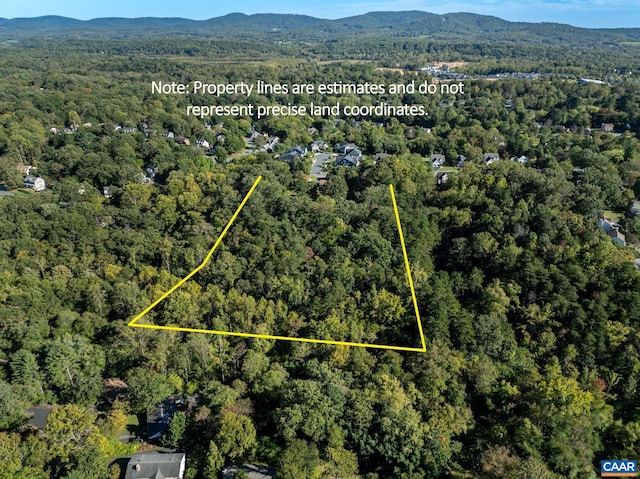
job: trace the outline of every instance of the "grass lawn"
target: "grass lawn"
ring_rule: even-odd
[[[611,210],[605,210],[603,215],[609,218],[616,223],[620,221],[620,218],[622,213],[613,211]]]
[[[128,421],[126,426],[114,433],[113,437],[118,438],[122,435],[129,434],[135,435],[139,437],[146,436],[146,423],[145,418],[135,414],[131,414],[127,416]]]

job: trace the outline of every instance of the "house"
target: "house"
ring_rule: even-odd
[[[467,161],[467,157],[464,155],[458,155],[456,159],[456,163],[455,163],[457,167],[461,167]]]
[[[634,200],[630,208],[630,214],[635,217],[638,216],[640,216],[640,201],[636,200]]]
[[[137,454],[132,457],[129,462],[126,470],[125,479],[184,479],[184,474],[186,466],[186,457],[184,453],[178,453],[164,454],[156,452],[146,452],[148,453]]]
[[[489,165],[499,160],[500,158],[498,153],[484,153],[483,156],[483,162],[487,165]]]
[[[196,146],[206,149],[209,149],[211,145],[210,144],[206,139],[198,139],[195,144],[196,144]]]
[[[31,175],[27,175],[24,180],[24,187],[31,189],[35,191],[45,191],[46,187],[44,180],[40,177],[38,177]]]
[[[175,413],[177,408],[176,401],[172,398],[168,398],[159,404],[152,410],[147,412],[147,436],[148,440],[159,439],[164,431],[168,426]]]
[[[151,136],[152,134],[156,134],[157,132],[157,130],[149,128],[144,128],[143,131],[144,135],[147,137]]]
[[[138,130],[134,127],[124,127],[120,130],[124,133],[130,134],[133,133],[134,133]]]
[[[609,233],[612,230],[617,229],[621,226],[609,218],[605,216],[601,216],[598,220],[598,225],[603,228],[605,232]]]
[[[319,133],[319,132],[315,127],[311,127],[307,129],[307,133],[310,135],[315,135]]]
[[[187,138],[183,136],[176,136],[175,138],[174,136],[174,141],[179,144],[186,145],[190,145],[190,140]]]
[[[440,154],[431,154],[430,156],[430,160],[432,164],[434,169],[438,169],[444,165],[446,160],[444,155]]]
[[[264,144],[261,148],[261,151],[271,151],[275,148],[279,141],[279,137],[275,136],[276,137],[268,137]]]
[[[150,180],[154,178],[158,173],[158,169],[155,165],[150,164],[145,167],[144,172],[145,177],[149,179]]]
[[[449,178],[449,173],[445,172],[438,172],[435,177],[436,177],[436,182],[438,186],[447,182]]]
[[[318,141],[313,141],[309,146],[309,150],[314,153],[317,153],[325,151],[328,147],[327,143],[325,141],[317,140]]]
[[[522,155],[518,157],[514,156],[513,155],[510,159],[510,161],[515,161],[519,163],[520,164],[526,164],[528,161],[528,157]]]
[[[600,216],[598,219],[598,225],[611,237],[613,241],[624,246],[626,243],[626,239],[624,234],[620,230],[620,225],[615,222],[609,218],[605,216]]]
[[[110,186],[103,186],[103,193],[104,197],[109,199],[113,197],[112,191]]]
[[[234,465],[226,467],[222,470],[222,479],[234,479],[238,472],[243,471],[248,479],[274,479],[276,475],[276,470],[270,467],[252,464],[246,464],[239,466]]]
[[[173,139],[175,138],[175,134],[172,132],[169,131],[162,133],[162,136],[166,138]]]
[[[33,167],[32,165],[17,164],[17,168],[21,173],[23,176],[27,176],[31,175]]]
[[[602,132],[613,132],[614,130],[614,124],[612,123],[602,123],[600,128]]]
[[[362,159],[362,153],[357,147],[349,150],[347,154],[343,156],[336,159],[336,165],[340,166],[357,167],[360,163]]]
[[[334,151],[339,154],[345,155],[350,151],[354,149],[357,149],[357,145],[356,145],[352,143],[344,142],[340,142],[334,146]]]
[[[257,131],[252,127],[249,134],[249,140],[251,141],[255,140],[263,135]]]
[[[627,244],[626,243],[625,235],[621,233],[619,229],[615,228],[617,229],[613,229],[608,232],[609,236],[611,237],[613,241],[623,246]]]
[[[295,159],[298,159],[304,156],[307,152],[306,148],[299,146],[290,149],[278,157],[279,160],[289,163]]]

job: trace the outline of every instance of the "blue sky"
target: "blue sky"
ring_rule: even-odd
[[[528,0],[524,3],[513,0],[442,0],[438,1],[416,0],[374,0],[352,1],[321,0],[300,2],[288,0],[277,1],[239,0],[231,2],[218,2],[214,0],[111,0],[103,1],[51,0],[0,0],[0,18],[32,17],[46,15],[60,15],[84,20],[102,17],[124,17],[131,18],[147,16],[160,17],[179,17],[195,19],[206,19],[234,12],[251,13],[294,13],[332,19],[361,14],[372,11],[387,11],[420,10],[434,13],[469,12],[495,16],[512,21],[567,23],[576,26],[595,28],[630,27],[640,28],[640,0]]]

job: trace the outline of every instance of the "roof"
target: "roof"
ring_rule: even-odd
[[[36,184],[35,183],[37,179],[40,178],[32,175],[29,175],[24,178],[24,183]]]
[[[237,473],[241,470],[245,472],[249,479],[273,479],[276,474],[276,470],[267,466],[251,464],[245,464],[241,466],[236,465],[225,467],[222,471],[222,479],[233,479]]]
[[[27,412],[32,414],[32,417],[28,420],[28,424],[38,429],[43,431],[46,429],[47,421],[48,417],[53,410],[53,407],[49,406],[44,407],[33,407],[28,409]]]
[[[147,436],[149,440],[160,438],[165,429],[167,428],[172,418],[176,411],[176,401],[172,398],[167,398],[155,408],[147,413]]]
[[[165,454],[154,452],[134,455],[130,460],[127,466],[125,479],[182,479],[184,473],[186,457],[184,453],[177,453]]]

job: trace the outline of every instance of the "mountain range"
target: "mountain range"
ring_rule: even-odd
[[[322,19],[304,15],[282,14],[250,14],[234,13],[206,20],[192,20],[181,18],[100,18],[86,21],[56,16],[47,16],[32,18],[0,19],[0,40],[19,40],[29,38],[74,38],[83,39],[94,38],[107,39],[192,37],[199,38],[254,38],[288,41],[320,41],[377,36],[405,38],[417,37],[441,40],[506,41],[545,43],[567,42],[574,44],[640,42],[640,28],[600,29],[579,28],[564,24],[512,22],[495,17],[468,13],[452,13],[440,15],[421,11],[375,12],[333,20]]]

